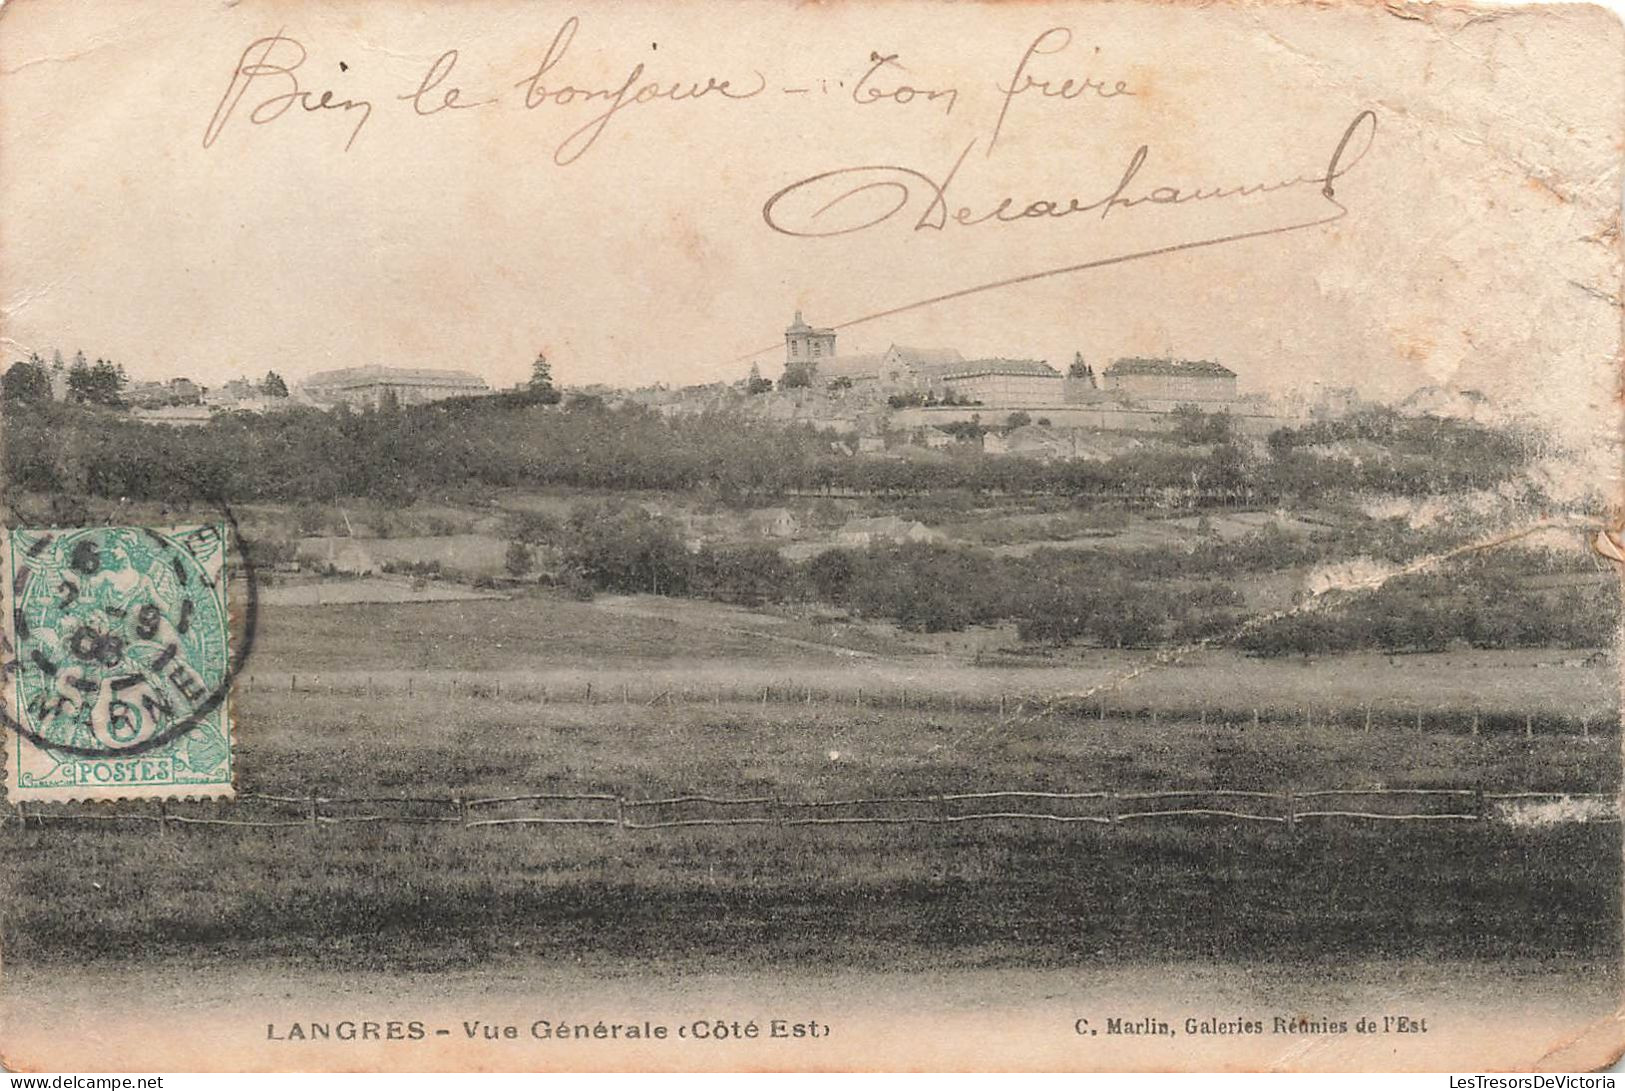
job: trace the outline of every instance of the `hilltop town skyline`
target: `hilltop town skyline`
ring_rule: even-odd
[[[1216,362],[1235,372],[1238,394],[1272,397],[1301,396],[1316,390],[1354,390],[1363,401],[1394,405],[1417,393],[1433,389],[1485,392],[1484,387],[1423,378],[1338,382],[1327,377],[1323,369],[1283,369],[1269,360],[1251,367],[1221,358],[1218,354],[1184,350],[1170,343],[1142,351],[1094,352],[1077,346],[1052,357],[1025,350],[1014,339],[1004,344],[938,338],[937,342],[886,336],[884,325],[869,325],[854,331],[838,330],[837,359],[881,355],[893,347],[927,351],[951,351],[968,361],[998,359],[1039,361],[1063,373],[1079,355],[1098,373],[1118,360],[1142,358]],[[433,368],[465,372],[482,380],[494,391],[522,386],[529,378],[534,351],[519,361],[444,360],[432,363],[388,358],[346,363],[325,359],[307,365],[297,360],[202,362],[196,367],[121,356],[85,347],[51,343],[24,346],[4,337],[9,362],[37,354],[49,365],[56,355],[70,363],[79,352],[88,360],[107,360],[123,366],[132,384],[165,383],[181,377],[209,389],[219,389],[275,371],[296,389],[326,373],[348,368]],[[777,348],[736,357],[714,368],[706,367],[682,377],[665,378],[630,363],[611,368],[593,367],[548,355],[560,388],[605,388],[632,391],[653,388],[677,389],[743,381],[754,366],[762,376],[777,381],[787,367],[781,328]]]

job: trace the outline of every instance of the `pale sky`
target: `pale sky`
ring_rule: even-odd
[[[1511,13],[1473,23],[1443,11],[1436,26],[1371,10],[1093,6],[748,3],[582,5],[576,33],[537,82],[547,100],[528,110],[523,99],[572,9],[514,2],[398,3],[75,4],[22,0],[0,17],[0,326],[8,354],[57,348],[121,360],[136,379],[186,375],[208,384],[274,369],[292,381],[319,369],[366,364],[470,369],[500,387],[521,381],[540,348],[563,383],[680,384],[743,376],[752,352],[776,375],[783,329],[796,309],[827,326],[1001,278],[1325,217],[1336,211],[1313,184],[1231,200],[1115,208],[1109,213],[914,231],[930,191],[970,147],[946,197],[950,209],[1110,196],[1141,144],[1149,150],[1125,196],[1322,175],[1345,126],[1369,108],[1378,132],[1335,189],[1348,214],[1336,223],[1042,279],[915,309],[842,332],[841,352],[880,351],[893,342],[1067,363],[1076,350],[1098,366],[1125,354],[1219,359],[1252,391],[1322,382],[1391,397],[1428,382],[1478,387],[1578,430],[1613,426],[1611,363],[1619,343],[1617,239],[1602,233],[1618,206],[1621,111],[1620,26],[1594,8]],[[824,215],[874,219],[910,180],[913,205],[880,225],[834,238],[795,238],[769,228],[762,207],[776,191],[823,172],[869,165],[917,170],[841,177],[879,183]],[[559,89],[620,87],[641,62],[638,86],[723,80],[754,97],[638,102],[614,114],[588,148],[566,139],[606,107]],[[988,144],[1018,62],[1050,30],[1024,72],[1054,89],[1068,78],[1126,92],[1045,98],[1038,83],[1013,96],[991,155]],[[858,104],[850,96],[874,55],[899,54],[877,86],[952,89],[955,96]],[[409,97],[439,55],[457,48],[456,68],[421,102],[438,105],[454,84],[474,107],[415,117]],[[291,107],[263,125],[250,117],[298,78],[299,90],[370,103],[350,110]],[[260,74],[210,133],[240,59],[287,68],[303,49],[294,74]],[[837,191],[826,185],[779,207],[807,214]],[[280,32],[287,39],[248,55],[249,44]]]

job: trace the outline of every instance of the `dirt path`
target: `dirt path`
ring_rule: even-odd
[[[685,610],[667,609],[645,605],[639,598],[621,597],[596,601],[595,607],[611,612],[650,619],[676,622],[695,628],[764,640],[785,646],[835,654],[860,659],[902,658],[898,657],[883,657],[876,653],[849,648],[840,645],[791,637],[772,632],[768,626],[780,619],[738,610],[741,618],[748,617],[758,622],[751,625],[733,624],[701,617],[692,609]],[[716,608],[719,612],[728,608]]]

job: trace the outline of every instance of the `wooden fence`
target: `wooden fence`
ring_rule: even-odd
[[[676,705],[797,705],[826,708],[910,710],[943,713],[996,713],[999,718],[1059,717],[1074,720],[1122,720],[1240,728],[1276,725],[1419,733],[1599,736],[1617,734],[1621,719],[1617,709],[1588,716],[1549,710],[1474,709],[1368,704],[1352,707],[1291,704],[1220,706],[1137,703],[1107,692],[1076,694],[1004,692],[959,692],[894,686],[833,688],[788,681],[756,684],[650,685],[622,681],[546,684],[476,675],[446,678],[359,674],[321,675],[291,673],[271,676],[243,675],[236,684],[240,693],[273,691],[358,696],[438,696],[456,700],[493,700],[544,705],[607,705],[654,707]]]
[[[1202,787],[1122,791],[1096,790],[1065,792],[1019,789],[921,795],[811,799],[770,796],[730,797],[697,793],[647,799],[600,792],[550,792],[467,798],[435,796],[302,796],[245,792],[230,800],[161,801],[90,804],[15,804],[9,814],[0,811],[0,826],[26,827],[63,823],[146,823],[162,834],[181,827],[322,828],[351,824],[428,824],[466,828],[572,826],[607,827],[629,831],[732,826],[819,827],[862,825],[945,825],[979,822],[1019,822],[1116,826],[1161,818],[1271,824],[1295,832],[1303,823],[1335,821],[1516,824],[1527,819],[1529,807],[1543,805],[1568,811],[1548,821],[1589,823],[1621,821],[1616,794],[1559,791],[1492,791],[1458,788],[1343,788],[1269,791]]]

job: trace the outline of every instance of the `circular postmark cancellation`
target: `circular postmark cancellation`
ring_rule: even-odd
[[[4,590],[10,592],[5,723],[15,734],[9,745],[7,787],[14,800],[88,798],[103,795],[228,794],[232,788],[231,735],[226,702],[232,681],[251,647],[255,612],[252,570],[244,548],[243,567],[248,582],[240,648],[233,654],[227,591],[228,526],[235,533],[235,520],[225,511],[225,522],[172,528],[106,527],[8,530],[4,538]]]

